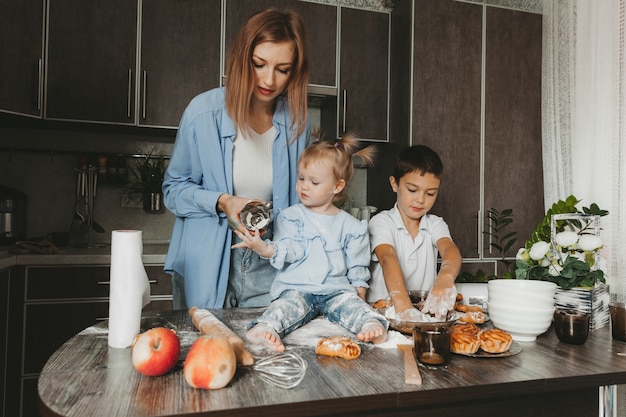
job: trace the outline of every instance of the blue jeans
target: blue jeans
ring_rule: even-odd
[[[270,265],[269,260],[263,259],[250,249],[232,249],[231,254],[231,261],[229,279],[224,306],[228,308],[233,307],[264,307],[271,303],[270,288],[278,271]],[[172,279],[173,309],[178,310],[185,310],[189,308],[186,304],[186,300],[184,288],[184,277],[173,271]],[[271,232],[268,232],[263,238],[271,239]]]
[[[278,271],[270,264],[268,259],[263,259],[252,250],[239,248],[231,250],[231,257],[230,274],[224,307],[261,307],[268,306],[272,300],[269,292]],[[262,239],[271,239],[272,234],[269,229]],[[235,234],[234,239],[239,240]]]
[[[184,287],[184,279],[181,275],[174,271],[172,274],[172,285],[173,307],[174,310],[188,310],[185,294]]]
[[[355,292],[347,291],[341,291],[326,295],[320,295],[304,293],[296,290],[286,290],[276,299],[270,305],[260,317],[250,323],[249,329],[260,323],[267,324],[275,330],[281,338],[312,320],[320,314],[326,316],[328,320],[340,325],[355,334],[361,330],[365,322],[372,319],[380,321],[384,327],[388,329],[388,322],[385,317],[373,310],[371,306],[361,299]]]

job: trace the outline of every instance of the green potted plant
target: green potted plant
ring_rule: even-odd
[[[504,269],[500,277],[510,278],[514,275],[511,266],[514,261],[506,256],[509,249],[517,242],[516,231],[510,231],[508,230],[513,222],[513,209],[505,209],[501,211],[494,208],[490,208],[487,213],[488,223],[488,228],[482,233],[489,237],[489,246],[494,252],[498,254],[498,263],[502,265]],[[462,271],[456,279],[455,284],[458,292],[461,293],[468,304],[480,305],[485,310],[487,309],[488,297],[488,290],[487,285],[489,281],[499,277],[494,274],[486,274],[482,269],[478,269],[474,274],[468,271]]]
[[[141,195],[143,200],[143,209],[148,213],[159,213],[163,212],[163,205],[162,184],[167,166],[165,157],[161,155],[148,154],[137,157],[129,167],[133,175],[133,179],[130,183],[127,189],[127,193]]]
[[[512,209],[505,209],[501,211],[491,207],[486,214],[489,221],[487,230],[483,231],[483,234],[489,236],[489,245],[499,256],[498,262],[503,265],[504,271],[500,277],[509,278],[515,277],[511,267],[514,261],[506,256],[507,251],[517,242],[517,231],[507,231],[513,222],[514,215]],[[494,274],[486,274],[481,268],[474,273],[466,271],[462,271],[456,279],[455,283],[487,283],[489,280],[499,278]]]

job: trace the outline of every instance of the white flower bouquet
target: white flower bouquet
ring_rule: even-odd
[[[517,253],[515,275],[516,279],[528,279],[550,281],[565,289],[577,287],[592,287],[598,282],[605,283],[604,272],[598,268],[598,252],[603,246],[602,238],[598,235],[599,229],[599,217],[607,215],[608,211],[601,209],[594,203],[580,211],[575,206],[581,201],[572,195],[565,200],[561,200],[556,203],[547,211],[542,223],[537,226],[532,236]]]

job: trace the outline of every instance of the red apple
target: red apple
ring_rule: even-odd
[[[143,375],[150,376],[157,376],[165,374],[174,367],[180,356],[181,351],[179,338],[173,330],[163,327],[156,327],[138,335],[133,342],[131,355],[134,368]]]
[[[211,389],[217,389],[225,387],[230,381],[234,375],[236,370],[236,356],[233,347],[225,336],[221,335],[203,335],[196,340],[191,347],[187,355],[184,366],[184,376],[187,383],[194,388]]]

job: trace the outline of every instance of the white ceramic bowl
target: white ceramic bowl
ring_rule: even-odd
[[[510,333],[514,341],[529,342],[535,341],[538,336],[544,333],[549,329],[552,320],[547,320],[541,323],[526,324],[522,324],[518,321],[512,321],[506,318],[490,316],[494,326]]]
[[[494,326],[510,333],[515,341],[534,341],[536,337],[546,332],[551,324],[555,308],[553,307],[547,310],[540,310],[533,312],[521,312],[514,308],[508,308],[495,305],[490,305],[489,310],[489,316]]]
[[[528,321],[541,320],[549,315],[554,313],[555,306],[545,309],[519,309],[514,306],[508,306],[497,304],[490,304],[490,316],[494,313],[498,315],[505,315],[508,317],[518,319],[521,321]]]
[[[490,280],[488,284],[489,295],[488,310],[492,323],[497,327],[510,333],[515,341],[534,341],[538,335],[545,333],[550,327],[555,309],[554,300],[557,284],[545,281],[506,279]]]
[[[537,310],[550,308],[554,306],[555,302],[554,298],[548,297],[542,297],[530,295],[524,295],[516,296],[508,295],[492,292],[490,292],[488,304],[494,304],[515,306],[516,308],[527,309],[533,309]]]
[[[509,303],[489,302],[489,313],[493,310],[500,312],[505,312],[513,315],[517,315],[527,317],[543,317],[549,313],[554,312],[555,306],[553,302],[551,305],[540,306],[536,307],[534,306],[530,306],[518,305],[513,303]]]
[[[549,300],[554,300],[554,296],[550,290],[544,290],[540,289],[535,291],[528,289],[522,289],[499,287],[488,287],[488,294],[494,294],[503,297],[512,298],[529,297],[542,299]]]
[[[507,305],[510,304],[520,308],[546,309],[554,306],[554,298],[556,290],[556,284],[544,281],[507,279],[498,279],[489,281],[488,286],[488,297],[489,303],[503,304]]]
[[[545,281],[532,280],[512,279],[497,279],[488,281],[488,288],[505,288],[519,290],[529,290],[534,293],[535,292],[555,292],[556,288],[556,284],[551,282]]]

